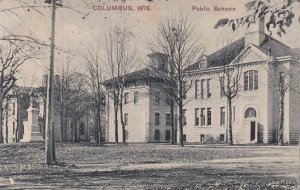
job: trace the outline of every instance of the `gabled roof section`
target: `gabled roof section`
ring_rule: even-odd
[[[245,37],[243,37],[226,46],[207,56],[207,64],[206,68],[210,68],[223,66],[224,64],[228,64],[236,58],[243,50],[247,45],[246,43],[245,45]],[[296,59],[300,59],[300,51],[297,47],[293,49],[274,38],[268,35],[266,35],[265,39],[260,46],[252,45],[262,51],[264,54],[268,55],[269,53],[269,48],[271,48],[271,55],[275,57],[291,56]],[[188,70],[199,70],[199,67],[200,61],[199,61],[189,67]],[[223,59],[226,58],[226,60]]]
[[[222,66],[225,64],[229,64],[230,62],[234,60],[234,59],[243,49],[245,45],[245,38],[243,37],[230,44],[226,46],[207,56],[207,61],[206,68],[211,68],[215,67]],[[199,67],[200,61],[197,62],[189,67],[188,70],[199,70]],[[224,57],[226,57],[226,61],[224,61]]]
[[[299,49],[297,53],[297,49],[293,49],[286,45],[274,38],[268,35],[267,34],[265,39],[259,47],[255,46],[259,49],[267,55],[268,55],[269,51],[269,46],[271,49],[271,55],[275,57],[291,56],[295,58],[298,58],[299,56]]]

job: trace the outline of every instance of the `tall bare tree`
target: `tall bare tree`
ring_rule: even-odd
[[[167,94],[171,101],[174,101],[178,107],[179,115],[179,145],[184,146],[183,132],[184,118],[184,112],[183,107],[186,102],[188,102],[187,95],[188,90],[191,88],[196,77],[190,71],[190,66],[195,63],[202,53],[204,49],[199,37],[195,32],[192,23],[187,16],[181,15],[167,18],[165,21],[161,21],[158,26],[158,33],[155,39],[149,43],[150,50],[153,54],[157,52],[166,55],[167,61],[164,65],[154,66],[151,67],[152,73],[159,77],[163,82],[161,89],[163,93]]]
[[[35,47],[30,44],[19,41],[11,40],[13,41],[3,41],[3,42],[0,48],[0,63],[1,61],[0,68],[0,143],[3,143],[3,134],[2,130],[3,122],[3,102],[12,88],[15,86],[16,80],[17,80],[16,75],[19,71],[20,66],[31,59],[34,59],[37,55],[38,51],[39,51],[37,47]]]
[[[59,80],[55,82],[55,86],[56,92],[55,90],[56,95],[57,101],[56,100],[55,110],[58,114],[60,117],[60,124],[61,140],[63,141],[67,141],[67,119],[68,121],[67,109],[69,102],[70,96],[71,96],[73,92],[70,88],[72,81],[72,72],[70,66],[70,62],[69,58],[66,62],[62,63],[61,67],[59,69]]]
[[[216,55],[216,60],[222,64],[219,72],[218,73],[218,79],[220,83],[221,90],[220,95],[226,98],[227,102],[228,118],[227,127],[228,125],[228,131],[227,140],[229,144],[233,144],[233,134],[232,130],[233,114],[233,101],[240,91],[240,87],[239,83],[241,78],[242,73],[242,69],[239,63],[237,58],[234,63],[230,64],[239,54],[244,47],[244,43],[241,39],[233,42],[232,37],[227,37],[233,35],[225,35],[221,41],[224,43],[222,45],[224,46],[220,51],[215,53]]]
[[[126,134],[124,118],[123,113],[123,105],[124,89],[125,87],[127,74],[133,69],[136,61],[136,54],[134,49],[130,47],[130,39],[132,38],[133,34],[126,29],[114,26],[110,32],[106,34],[105,43],[105,61],[107,65],[108,69],[108,76],[112,79],[109,84],[109,97],[113,100],[114,108],[114,113],[115,135],[115,143],[118,143],[118,111],[119,113],[120,121],[122,128],[122,140],[124,144],[126,141]]]
[[[278,109],[279,113],[278,117],[277,138],[276,140],[279,146],[284,144],[284,127],[285,119],[287,116],[285,113],[285,103],[286,93],[291,92],[299,95],[299,81],[297,81],[299,68],[299,65],[291,63],[283,63],[276,60],[270,53],[270,60],[268,64],[266,65],[266,69],[270,78],[271,79],[269,84],[272,89],[274,89],[275,95],[277,97],[278,103]],[[288,65],[291,64],[293,65]]]
[[[102,85],[104,77],[104,69],[100,59],[101,57],[100,47],[100,43],[96,43],[98,44],[95,44],[95,48],[93,47],[89,47],[86,53],[83,53],[82,56],[84,60],[85,69],[87,70],[87,77],[88,85],[92,94],[91,97],[92,98],[93,110],[95,125],[95,137],[97,144],[101,145],[103,143],[102,140],[102,135],[103,137],[102,131],[103,131],[102,127],[103,121],[102,122],[103,114],[103,110],[105,105],[104,96],[105,98],[104,92],[103,85]]]

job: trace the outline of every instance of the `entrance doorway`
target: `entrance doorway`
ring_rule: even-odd
[[[254,141],[256,138],[255,139],[256,133],[255,121],[251,121],[250,124],[250,141]]]
[[[250,142],[257,142],[257,133],[258,133],[256,124],[257,122],[256,115],[257,117],[256,110],[254,108],[250,107],[245,111],[245,127],[247,128],[247,132],[246,136],[247,140],[250,136]],[[249,134],[248,132],[249,130]],[[251,128],[248,128],[249,127]]]

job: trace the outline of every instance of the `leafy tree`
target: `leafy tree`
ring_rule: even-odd
[[[241,26],[246,25],[248,29],[250,25],[255,23],[259,21],[265,21],[267,30],[270,31],[272,27],[277,29],[277,34],[280,36],[286,33],[286,27],[290,27],[292,25],[295,14],[293,10],[293,5],[300,2],[300,0],[283,0],[279,1],[263,0],[254,0],[245,4],[247,10],[249,10],[249,14],[245,16],[239,18],[233,19],[223,18],[218,21],[214,27],[216,29],[219,27],[227,26],[231,27],[233,31],[237,30]],[[300,16],[298,20],[300,23]]]

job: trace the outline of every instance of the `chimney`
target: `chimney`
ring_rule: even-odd
[[[258,18],[255,22],[256,23],[251,23],[249,27],[246,32],[245,37],[245,44],[249,44],[250,43],[257,46],[260,46],[265,39],[264,26],[264,21],[262,21]],[[248,15],[252,15],[254,11],[254,5],[253,1],[251,1],[245,4],[246,10],[246,14]]]

